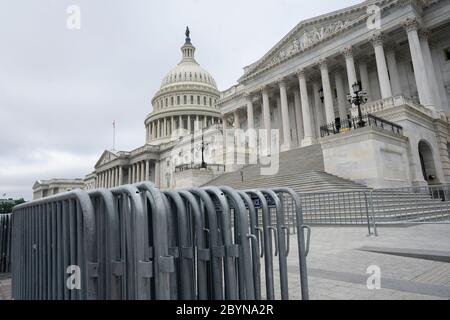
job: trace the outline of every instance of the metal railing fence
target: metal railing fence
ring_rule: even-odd
[[[11,242],[11,231],[12,227],[11,222],[11,214],[0,214],[0,273],[10,273],[10,268],[11,260],[10,262]]]
[[[388,189],[334,192],[318,193],[300,193],[304,222],[309,225],[367,225],[370,234],[376,234],[376,224],[433,223],[450,223],[450,185],[435,186]]]
[[[306,259],[309,249],[310,230],[303,222],[302,209],[298,195],[290,189],[264,189],[240,191],[227,187],[190,188],[179,190],[159,190],[150,183],[140,183],[111,189],[101,189],[88,192],[77,190],[17,206],[13,210],[12,293],[14,299],[100,300],[119,299],[145,299],[223,300],[290,299],[287,259],[290,253],[290,227],[284,210],[287,199],[294,206],[288,210],[293,219],[298,245],[299,273],[298,285],[301,289],[301,299],[308,299]]]
[[[324,137],[337,134],[372,126],[372,127],[376,127],[401,135],[403,134],[403,129],[401,126],[394,123],[378,117],[371,114],[364,114],[361,118],[357,117],[352,118],[334,122],[324,125],[320,127],[320,133],[321,137]]]

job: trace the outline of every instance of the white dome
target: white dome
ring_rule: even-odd
[[[186,42],[181,48],[182,54],[182,58],[181,62],[164,77],[161,84],[161,89],[162,89],[173,84],[186,83],[192,83],[212,86],[215,89],[217,89],[216,83],[214,79],[209,72],[204,69],[196,62],[194,54],[195,54],[195,47],[191,43],[189,37],[186,37]]]
[[[161,89],[165,87],[173,84],[184,83],[188,82],[189,83],[204,84],[212,86],[217,89],[216,83],[214,79],[209,72],[204,69],[198,64],[195,62],[181,62],[178,66],[171,70],[163,79],[161,85]]]

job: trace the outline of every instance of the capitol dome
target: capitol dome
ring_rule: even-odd
[[[216,103],[220,96],[215,80],[208,71],[201,67],[195,59],[195,48],[191,42],[189,28],[187,28],[185,43],[181,48],[182,58],[178,65],[174,68],[163,78],[160,88],[152,100],[153,112],[145,119],[146,131],[146,139],[147,143],[156,145],[176,139],[175,131],[179,132],[181,128],[191,133],[195,130],[207,127],[221,122],[221,115]]]
[[[161,89],[171,85],[183,83],[196,83],[202,85],[207,85],[211,86],[217,90],[216,82],[209,72],[202,68],[197,62],[193,61],[186,61],[184,57],[183,60],[163,78],[161,85]]]

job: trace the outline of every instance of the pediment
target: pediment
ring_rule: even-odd
[[[118,155],[108,150],[105,150],[97,162],[95,166],[95,168],[101,167],[101,166],[110,162],[118,158]]]
[[[358,5],[301,22],[292,30],[276,45],[265,55],[258,61],[244,68],[244,75],[240,80],[244,80],[252,75],[276,65],[306,51],[311,49],[317,45],[331,39],[340,33],[351,28],[356,25],[366,21],[370,14],[367,9],[369,4],[374,4],[373,0],[372,2],[364,2]],[[377,2],[379,4],[393,2],[393,1],[386,0]]]

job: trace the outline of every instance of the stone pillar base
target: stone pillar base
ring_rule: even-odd
[[[293,149],[293,144],[291,143],[285,143],[281,145],[280,150],[282,152],[288,151],[292,149]]]
[[[301,147],[306,147],[317,143],[317,140],[313,137],[306,137],[302,140],[301,145]]]

